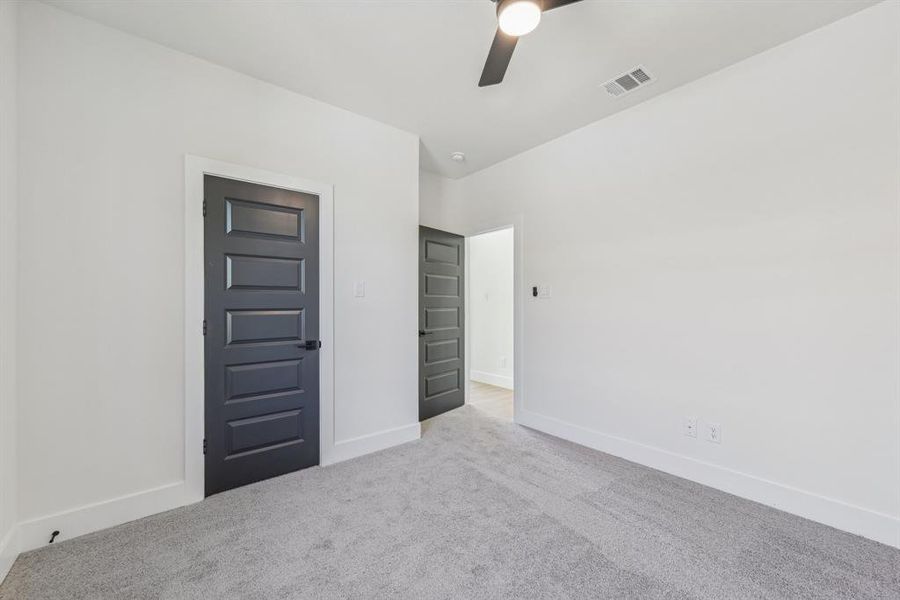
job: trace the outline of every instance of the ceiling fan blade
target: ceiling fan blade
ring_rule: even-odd
[[[518,40],[516,36],[510,36],[504,33],[498,28],[490,48],[478,86],[483,87],[493,85],[500,83],[503,79]]]
[[[543,0],[542,9],[544,12],[570,4],[580,1],[581,0]]]

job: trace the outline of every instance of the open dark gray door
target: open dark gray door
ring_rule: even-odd
[[[319,460],[319,390],[318,325],[319,321],[318,196],[214,177],[205,176],[205,220],[205,491],[207,495],[318,464]]]
[[[464,404],[464,237],[427,227],[420,227],[419,316],[419,420],[430,418]]]

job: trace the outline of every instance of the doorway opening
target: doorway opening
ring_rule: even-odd
[[[508,227],[470,236],[466,239],[468,263],[466,274],[468,295],[466,327],[466,337],[468,341],[467,364],[467,403],[491,417],[510,421],[514,419],[515,277],[515,253],[514,228]]]

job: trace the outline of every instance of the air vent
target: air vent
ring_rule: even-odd
[[[642,67],[637,67],[632,70],[602,84],[608,93],[612,96],[620,96],[640,87],[650,84],[654,81],[653,77]]]

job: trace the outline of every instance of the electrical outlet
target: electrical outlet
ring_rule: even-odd
[[[684,435],[688,437],[697,438],[698,435],[697,430],[697,417],[686,417],[684,423]]]
[[[550,298],[552,295],[552,289],[550,285],[543,284],[545,285],[538,285],[538,298]]]
[[[498,361],[498,367],[501,368],[506,368],[507,366],[507,357],[505,356],[501,356]]]
[[[365,297],[366,293],[366,281],[356,281],[354,284],[354,297],[360,298]]]
[[[720,444],[722,440],[722,431],[720,423],[707,423],[707,441],[715,443]]]

